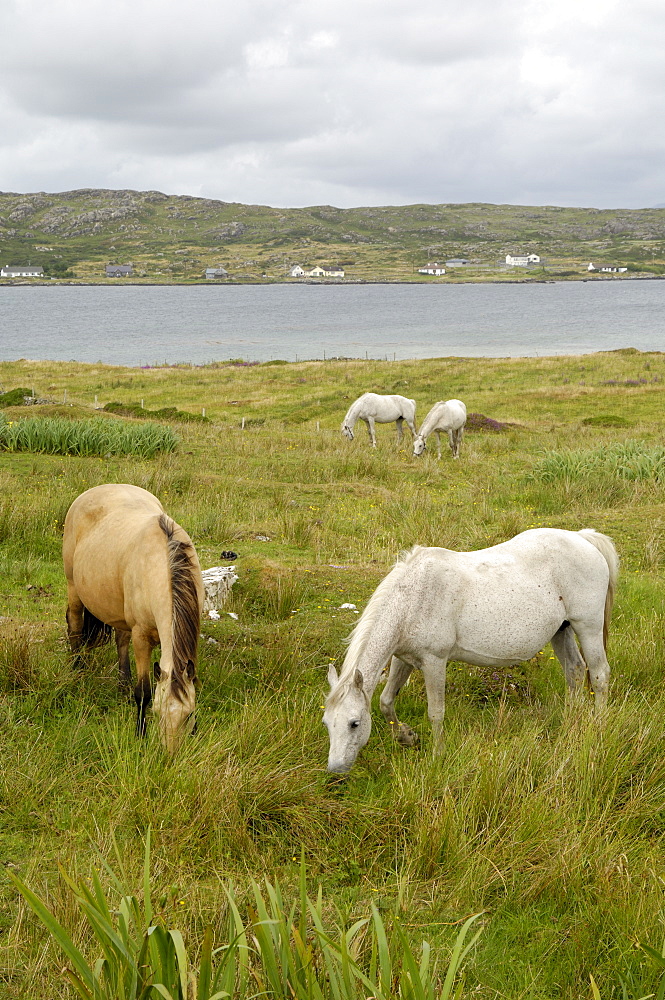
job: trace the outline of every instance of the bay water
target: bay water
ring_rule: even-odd
[[[456,356],[508,357],[586,353],[630,347],[646,351],[665,349],[665,280],[597,280],[514,284],[393,284],[340,285],[320,284],[156,286],[104,286],[0,286],[0,360],[30,359],[93,362],[133,366],[183,362],[197,364],[233,359],[251,361],[319,359],[337,357],[405,359]]]

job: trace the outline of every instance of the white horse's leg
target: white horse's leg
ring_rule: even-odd
[[[441,458],[441,439],[440,432],[438,429],[435,431],[437,440],[437,456],[440,461]]]
[[[399,721],[394,708],[394,702],[397,695],[408,679],[413,667],[397,657],[393,657],[391,663],[388,679],[380,696],[380,708],[384,717],[391,727],[391,732],[398,743],[408,746],[415,746],[418,742],[418,736],[410,727]]]
[[[458,459],[459,455],[461,440],[461,429],[454,429],[451,433],[451,447],[454,459]]]
[[[435,741],[441,737],[445,707],[445,690],[447,659],[429,654],[425,656],[420,664],[424,679],[426,688],[428,707],[428,715]]]
[[[368,430],[372,447],[376,447],[375,424],[374,417],[368,416],[366,419]]]
[[[403,423],[404,417],[399,417],[396,421],[396,427],[397,431],[398,443],[402,444],[401,443],[403,439]]]
[[[581,647],[582,654],[586,663],[590,682],[595,698],[595,709],[598,714],[606,707],[610,670],[604,647],[602,628],[591,633],[581,630],[577,632]]]
[[[568,626],[554,635],[551,640],[553,650],[563,669],[568,689],[571,693],[577,690],[583,683],[586,671],[586,665],[577,645],[572,627]]]
[[[411,432],[414,439],[417,435],[416,427],[415,426],[415,422],[407,417],[404,418],[404,419]]]

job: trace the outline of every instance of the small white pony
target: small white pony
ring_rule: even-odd
[[[606,642],[619,562],[612,539],[589,528],[578,532],[543,528],[528,530],[499,545],[471,552],[458,552],[436,547],[416,547],[399,562],[377,587],[352,634],[340,676],[331,665],[327,676],[331,687],[322,717],[330,738],[328,772],[347,773],[368,740],[371,728],[370,701],[386,664],[391,661],[388,679],[381,695],[380,708],[399,743],[414,745],[418,736],[407,726],[399,722],[394,709],[394,699],[416,666],[422,670],[426,688],[429,717],[435,737],[441,734],[444,711],[446,664],[449,659],[482,666],[506,666],[529,659],[550,642],[572,692],[580,686],[587,672],[598,712],[605,706],[609,679]]]
[[[413,456],[420,456],[425,449],[427,437],[434,431],[437,436],[438,459],[441,459],[441,432],[447,432],[452,453],[454,459],[459,458],[459,452],[466,420],[466,406],[461,400],[452,399],[447,401],[435,403],[426,416],[414,441]]]
[[[368,392],[359,397],[350,407],[341,425],[341,431],[350,442],[354,439],[353,427],[359,418],[366,423],[372,446],[376,448],[375,423],[383,423],[396,422],[398,441],[402,441],[403,433],[403,422],[406,422],[414,438],[416,434],[415,419],[416,401],[399,395],[384,395]]]

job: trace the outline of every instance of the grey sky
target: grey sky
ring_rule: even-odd
[[[467,201],[637,207],[665,202],[665,130],[663,126],[665,4],[660,0],[454,0],[337,0],[333,3],[202,0],[189,6],[167,0],[3,0],[0,28],[0,189],[20,191],[55,191],[81,187],[123,187],[284,206],[330,203],[338,206]]]

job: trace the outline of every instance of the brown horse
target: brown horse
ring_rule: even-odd
[[[159,500],[144,489],[123,483],[95,486],[79,496],[70,507],[64,525],[63,556],[68,588],[67,627],[75,666],[82,666],[81,650],[109,641],[115,629],[121,683],[130,684],[129,643],[133,641],[137,672],[134,694],[138,710],[137,734],[144,735],[146,726],[145,712],[151,701],[151,654],[156,645],[161,646],[161,663],[157,665],[153,709],[158,714],[160,738],[169,751],[175,751],[183,735],[194,730],[197,649],[204,590],[198,558],[188,534],[166,514]]]

